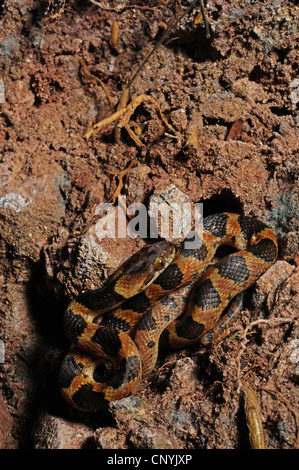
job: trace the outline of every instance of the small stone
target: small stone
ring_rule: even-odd
[[[150,199],[149,204],[149,215],[151,218],[151,222],[157,231],[157,235],[168,240],[173,241],[175,240],[182,241],[192,228],[193,215],[192,206],[190,202],[190,198],[173,184],[165,187],[163,183],[160,186],[159,184]]]
[[[162,430],[152,428],[144,426],[140,426],[131,432],[129,439],[130,444],[135,448],[142,449],[183,449],[184,447],[180,441],[169,436],[169,433],[166,429]]]
[[[291,82],[290,87],[291,88],[290,99],[291,101],[294,106],[299,102],[299,79],[295,79]]]
[[[290,372],[291,379],[296,383],[299,383],[299,339],[295,339],[290,342],[291,355],[290,353],[289,359],[291,363]]]
[[[255,308],[256,308],[266,301],[277,288],[281,285],[283,281],[291,275],[295,268],[295,267],[291,265],[285,261],[277,261],[274,265],[269,268],[266,273],[261,276],[257,281],[254,287],[254,290],[251,301]]]
[[[118,230],[108,236],[104,234],[105,222],[110,223],[114,227],[119,228],[119,221],[116,210],[116,216],[114,220],[114,214],[111,214],[111,221],[109,215],[104,218],[98,220],[98,222],[90,227],[82,236],[78,246],[78,255],[76,260],[75,271],[76,282],[81,285],[84,289],[94,289],[100,287],[101,279],[107,276],[107,273],[111,274],[136,251],[136,241],[132,238],[128,236],[126,222],[124,219],[124,224],[123,233],[124,237],[122,238]],[[139,249],[146,243],[139,239]]]
[[[278,131],[281,136],[284,136],[292,133],[293,131],[291,127],[288,123],[283,121],[283,122],[280,123],[279,127],[279,131]]]
[[[170,115],[171,120],[176,129],[178,129],[181,131],[185,130],[187,126],[188,122],[188,121],[185,110],[186,109],[180,108],[171,112]]]
[[[120,400],[112,402],[109,405],[110,410],[112,413],[116,421],[120,423],[128,423],[131,419],[131,422],[141,422],[149,425],[152,424],[152,419],[149,415],[147,407],[140,397],[130,396]]]
[[[98,446],[103,449],[114,449],[123,448],[123,444],[120,444],[120,442],[118,442],[118,433],[117,429],[109,427],[104,427],[106,428],[99,428],[95,431],[94,435],[94,439],[96,443],[97,448]]]
[[[285,279],[291,275],[295,268],[291,265],[285,261],[277,261],[273,266],[268,269],[266,273],[261,276],[258,280],[256,284],[257,288],[262,290],[263,292],[267,294],[273,290],[273,289],[278,287]]]
[[[19,212],[25,207],[30,204],[31,200],[29,199],[27,200],[19,194],[17,193],[9,193],[0,197],[0,208],[7,208],[13,210],[11,211]]]
[[[13,441],[12,435],[13,433],[12,428],[13,430],[13,419],[11,415],[8,411],[7,408],[7,404],[0,394],[0,421],[1,425],[0,430],[0,448],[2,449],[6,449],[11,448],[11,441]]]
[[[174,370],[172,372],[171,381],[170,383],[177,386],[179,384],[191,383],[197,380],[197,373],[198,367],[194,361],[191,358],[187,357],[185,358],[179,359],[176,363]]]
[[[3,40],[0,44],[0,55],[5,56],[11,56],[15,50],[16,51],[19,47],[19,43],[18,40],[14,37],[7,37],[7,38]]]

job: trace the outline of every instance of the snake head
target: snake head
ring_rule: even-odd
[[[126,262],[117,271],[113,277],[115,281],[114,290],[125,298],[132,297],[146,289],[171,262],[174,258],[176,251],[175,246],[171,243],[165,240],[163,240],[156,243],[144,247],[135,254]]]

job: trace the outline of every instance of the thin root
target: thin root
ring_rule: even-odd
[[[87,140],[94,134],[107,125],[119,119],[119,123],[117,124],[117,128],[120,129],[128,125],[129,122],[132,115],[140,104],[144,102],[149,102],[154,108],[157,112],[158,116],[166,127],[173,133],[176,133],[173,127],[168,123],[157,102],[151,97],[147,95],[143,94],[138,96],[128,105],[124,108],[117,111],[110,116],[97,123],[88,130],[84,136],[85,139]]]
[[[125,176],[132,168],[136,163],[134,159],[128,166],[127,168],[123,170],[118,173],[112,173],[113,175],[113,180],[114,184],[115,182],[116,177],[118,180],[118,184],[114,192],[110,201],[111,204],[114,205],[116,201],[121,195],[121,191],[124,186],[124,184],[123,180]],[[120,202],[122,206],[123,205],[123,201],[121,200]]]
[[[86,77],[95,81],[98,82],[103,89],[106,95],[110,106],[112,110],[114,109],[114,105],[108,89],[101,79],[91,74],[88,69],[86,64],[85,63],[82,58],[79,57],[79,61],[82,67],[84,73]]]
[[[286,318],[281,317],[277,317],[279,318],[265,319],[260,319],[252,322],[247,325],[241,337],[241,344],[237,359],[237,370],[238,384],[237,393],[240,393],[240,389],[242,388],[242,384],[240,379],[241,373],[241,357],[244,352],[246,348],[247,342],[249,341],[247,338],[250,329],[254,326],[262,324],[266,324],[266,325],[270,326],[276,323],[286,323],[293,322],[293,320],[294,319],[286,317]]]

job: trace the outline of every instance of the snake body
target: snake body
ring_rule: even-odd
[[[160,339],[170,347],[185,347],[202,340],[208,343],[215,329],[229,321],[221,315],[233,298],[250,287],[276,260],[278,251],[277,241],[273,231],[258,219],[231,213],[220,213],[203,218],[203,232],[200,236],[200,241],[195,248],[188,248],[184,241],[176,253],[171,243],[164,241],[143,248],[119,268],[104,287],[81,294],[69,304],[64,316],[64,326],[72,347],[62,363],[59,373],[59,385],[62,395],[70,405],[80,410],[91,412],[101,409],[107,402],[120,399],[135,392],[142,378],[148,375],[155,367]],[[227,256],[214,265],[208,267],[220,245],[231,245],[238,251]],[[186,287],[192,290],[188,300],[185,294]],[[185,314],[181,315],[181,309],[185,307]]]

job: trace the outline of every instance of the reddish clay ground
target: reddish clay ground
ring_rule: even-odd
[[[297,77],[298,9],[294,1],[214,0],[206,4],[212,37],[207,39],[203,22],[194,25],[197,8],[185,17],[145,65],[131,87],[131,99],[145,93],[157,102],[173,130],[167,129],[150,103],[140,104],[133,116],[141,130],[140,147],[122,129],[120,142],[115,144],[114,125],[108,125],[88,140],[84,139],[86,130],[111,112],[105,93],[99,82],[86,75],[78,59],[83,59],[91,74],[101,79],[108,89],[115,107],[124,85],[176,15],[180,15],[179,2],[105,1],[106,10],[85,1],[52,2],[36,0],[0,1],[0,227],[1,259],[0,336],[2,350],[0,408],[0,448],[181,448],[249,448],[242,392],[238,389],[241,375],[257,393],[266,447],[289,449],[296,447],[298,439],[298,387],[299,361],[298,316],[298,234],[297,113],[299,82]],[[257,216],[269,224],[277,235],[280,247],[279,260],[251,291],[251,299],[226,338],[211,352],[197,349],[162,353],[158,366],[171,362],[157,377],[155,372],[144,382],[135,396],[112,404],[107,412],[98,416],[84,416],[70,409],[63,401],[57,389],[57,370],[69,346],[62,327],[62,317],[67,301],[84,288],[98,286],[126,259],[145,243],[139,239],[97,241],[93,231],[97,205],[112,199],[121,173],[131,165],[121,189],[128,203],[147,202],[152,195],[167,192],[172,184],[194,202],[204,202],[204,215],[226,210]],[[118,20],[120,35],[115,47],[110,44],[112,20]],[[228,132],[239,119],[243,126],[231,136]],[[146,3],[157,9],[138,8]],[[248,327],[255,320],[268,320]],[[184,9],[192,2],[182,0]]]

